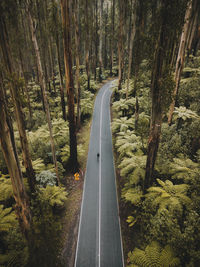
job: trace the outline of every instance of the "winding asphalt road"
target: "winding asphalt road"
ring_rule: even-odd
[[[75,262],[75,267],[124,267],[123,255],[118,208],[115,173],[113,160],[112,143],[112,139],[110,127],[110,98],[112,94],[112,81],[104,85],[100,90],[96,98],[93,116],[87,165],[84,185],[78,237]],[[97,153],[99,153],[99,157],[97,157]]]

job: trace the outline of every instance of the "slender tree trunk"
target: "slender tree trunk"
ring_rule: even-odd
[[[19,46],[19,54],[21,66],[23,76],[25,83],[25,94],[27,99],[29,114],[29,118],[31,122],[32,119],[32,110],[30,100],[30,98],[27,85],[27,80],[25,76],[24,64],[23,61],[21,48]]]
[[[185,16],[185,23],[182,32],[181,37],[178,54],[176,63],[175,76],[175,88],[173,94],[173,98],[172,102],[170,106],[168,120],[168,124],[171,125],[172,121],[173,114],[175,106],[176,99],[180,82],[181,75],[184,64],[185,54],[186,42],[188,34],[189,24],[190,19],[191,15],[192,7],[192,1],[190,1],[187,8]]]
[[[0,86],[0,119],[1,117],[0,124],[0,142],[5,161],[8,169],[9,174],[11,179],[14,197],[16,202],[15,209],[18,220],[22,231],[27,239],[28,241],[31,223],[31,213],[29,207],[29,202],[25,190],[18,158],[16,158],[17,154],[14,153],[15,149],[13,148],[12,143],[10,132],[6,117],[5,105],[4,98],[2,90],[2,86]]]
[[[67,120],[66,110],[64,94],[64,86],[62,70],[61,66],[60,53],[59,38],[57,34],[56,39],[56,48],[58,63],[59,76],[60,86],[60,90],[61,102],[62,112],[62,116],[65,121]]]
[[[94,77],[95,81],[97,78],[97,73],[96,69],[97,71],[98,61],[98,0],[95,0],[95,66]]]
[[[79,49],[80,38],[79,37],[79,30],[78,19],[79,15],[78,12],[79,8],[79,4],[78,0],[75,0],[75,9],[74,14],[75,32],[75,41],[76,59],[76,77],[77,101],[77,114],[76,125],[78,130],[80,127],[81,108],[81,103],[80,99],[81,95],[80,80],[79,81],[80,66]]]
[[[148,188],[153,182],[153,177],[154,167],[157,155],[161,133],[163,105],[162,100],[165,96],[163,90],[163,79],[164,75],[170,77],[171,75],[171,71],[169,67],[171,62],[172,53],[171,53],[170,49],[172,49],[172,40],[174,43],[174,35],[178,29],[170,27],[172,14],[171,14],[170,10],[176,7],[177,2],[173,2],[173,6],[171,0],[166,0],[162,2],[160,13],[160,25],[159,30],[153,63],[152,69],[151,88],[151,96],[152,100],[151,117],[150,130],[148,144],[147,155],[146,170],[143,190],[145,194]],[[183,17],[179,17],[180,21],[182,21]]]
[[[69,15],[69,1],[67,0],[61,0],[61,9],[62,19],[63,31],[64,53],[65,68],[66,82],[66,86],[68,101],[68,110],[69,122],[70,144],[70,160],[72,171],[77,171],[78,167],[77,154],[77,149],[76,128],[75,118],[74,107],[74,86],[72,68],[72,59],[71,42],[70,29],[71,23]]]
[[[129,83],[131,71],[132,62],[133,46],[134,39],[136,30],[136,0],[135,0],[133,10],[134,8],[134,13],[133,18],[131,34],[130,39],[129,55],[128,64],[128,73],[127,82],[126,95],[126,99],[128,99]]]
[[[27,11],[29,22],[29,24],[32,36],[32,40],[34,47],[36,57],[37,61],[37,66],[38,68],[40,87],[41,85],[43,97],[44,100],[45,110],[50,136],[51,147],[52,153],[53,161],[55,168],[57,179],[58,184],[60,184],[59,176],[58,171],[58,167],[56,157],[55,145],[53,137],[52,127],[50,115],[48,100],[47,101],[46,85],[42,68],[39,49],[38,45],[34,26],[31,14],[28,5],[27,7]]]
[[[136,131],[138,127],[139,113],[139,104],[138,97],[136,97],[135,113],[135,127]]]
[[[99,28],[100,33],[99,36],[99,80],[101,83],[102,79],[102,65],[103,67],[102,53],[103,37],[103,0],[100,0],[100,6],[99,19],[100,23]]]
[[[35,191],[35,183],[36,183],[34,170],[33,169],[31,158],[29,150],[25,127],[23,112],[19,96],[19,91],[18,78],[15,77],[13,69],[11,56],[8,38],[7,33],[3,19],[2,17],[0,20],[0,36],[1,46],[3,54],[5,65],[7,69],[8,74],[10,77],[10,88],[11,94],[15,109],[16,120],[18,128],[22,150],[22,154],[25,168],[31,192],[32,193],[36,192]]]
[[[111,42],[111,51],[110,66],[110,73],[111,77],[113,75],[113,71],[114,57],[114,44],[115,28],[115,0],[112,0],[112,27]]]
[[[90,47],[90,36],[89,23],[89,19],[88,4],[88,0],[85,0],[85,61],[87,77],[88,82],[88,86],[87,87],[89,91],[90,87],[90,64],[89,59],[90,55],[89,51]]]
[[[104,44],[104,69],[107,69],[108,55],[108,47],[107,43],[108,35],[108,24],[107,26],[108,22],[108,2],[107,5],[105,14],[104,18],[105,16],[105,29]]]
[[[124,35],[124,0],[119,0],[119,21],[119,33],[118,50],[118,90],[120,90],[122,86],[123,73],[124,61],[123,56],[124,52],[123,47],[124,47],[123,43]]]

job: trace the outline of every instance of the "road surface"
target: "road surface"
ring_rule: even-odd
[[[110,98],[112,94],[112,81],[103,86],[98,93],[95,103],[91,130],[87,166],[84,184],[82,204],[80,218],[79,229],[75,261],[75,267],[123,267],[123,254],[121,238],[120,225],[118,211],[118,205],[116,189],[116,183],[112,147],[112,139],[110,125]]]

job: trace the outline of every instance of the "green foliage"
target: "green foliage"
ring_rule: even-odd
[[[44,204],[48,203],[50,206],[55,207],[63,207],[65,202],[66,202],[67,198],[67,194],[64,188],[62,187],[47,185],[46,188],[40,188],[39,195],[40,200],[43,205],[44,202]]]
[[[199,172],[199,169],[200,167],[198,163],[194,162],[188,158],[174,158],[172,163],[170,165],[169,173],[172,174],[172,178],[175,179],[182,180],[187,183],[190,183],[196,177]]]
[[[175,107],[174,114],[173,118],[176,120],[176,119],[180,119],[180,118],[185,121],[185,120],[190,119],[200,119],[200,118],[196,113],[196,112],[190,110],[185,107],[181,106],[179,108]]]
[[[0,189],[0,201],[5,201],[11,198],[12,196],[13,198],[13,191],[12,187],[11,180],[9,177],[9,175],[5,175],[0,172],[0,186],[1,184]]]
[[[160,186],[161,187],[150,187],[148,190],[148,194],[146,194],[145,198],[149,198],[152,200],[152,204],[159,207],[159,212],[163,209],[169,209],[172,213],[177,212],[177,214],[183,215],[182,214],[184,205],[188,205],[191,203],[191,199],[187,196],[187,192],[189,188],[188,184],[184,184],[174,185],[171,181],[167,180],[164,182],[159,179],[157,179],[157,181]]]
[[[158,242],[154,241],[146,247],[145,250],[140,250],[142,249],[135,248],[133,252],[129,252],[128,256],[129,258],[128,260],[130,264],[129,267],[171,267],[180,266],[180,262],[179,258],[176,257],[172,248],[168,245],[166,245],[163,249]]]
[[[134,152],[142,150],[143,146],[142,142],[140,137],[135,135],[132,131],[128,130],[124,136],[124,132],[119,132],[117,135],[115,145],[120,155],[120,159],[122,158],[131,152]]]
[[[114,119],[112,125],[112,129],[113,133],[122,132],[126,132],[128,130],[134,129],[134,122],[132,118],[129,118],[129,119],[126,117],[120,117],[122,118],[117,119],[119,118]]]
[[[143,196],[143,194],[140,187],[137,186],[128,188],[125,187],[122,192],[122,196],[125,200],[130,202],[135,206],[137,206],[141,204],[141,200]]]
[[[127,177],[128,182],[125,184],[125,188],[129,187],[133,185],[138,185],[136,184],[142,183],[143,179],[144,179],[146,162],[146,156],[142,155],[136,155],[133,153],[129,153],[129,157],[125,157],[121,162],[119,166],[119,167],[121,170],[120,172],[123,177]]]
[[[57,179],[56,174],[51,172],[51,171],[50,171],[47,170],[43,171],[36,175],[36,180],[40,187],[43,187],[52,186],[56,185]]]
[[[136,100],[135,98],[131,98],[129,99],[121,99],[118,101],[114,102],[113,106],[114,110],[119,114],[117,115],[124,116],[126,113],[126,117],[128,114],[129,116],[133,114],[135,108]]]
[[[15,223],[16,225],[16,218],[15,214],[12,210],[12,208],[4,208],[4,206],[2,205],[0,205],[0,232],[4,231],[7,232],[12,228]]]

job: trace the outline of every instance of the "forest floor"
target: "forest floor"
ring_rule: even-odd
[[[82,127],[77,135],[78,144],[83,144],[85,153],[79,160],[80,165],[80,169],[83,174],[81,176],[79,181],[75,181],[74,177],[71,173],[66,176],[66,181],[65,185],[68,193],[68,199],[66,205],[66,211],[63,217],[63,248],[61,252],[61,256],[63,264],[63,267],[74,267],[74,262],[76,251],[76,246],[78,235],[79,222],[81,206],[83,186],[84,182],[83,178],[85,174],[86,168],[90,137],[90,131],[92,120],[92,115],[91,118],[85,122],[85,123]],[[112,78],[104,81],[98,85],[99,89],[107,82],[111,80]]]

